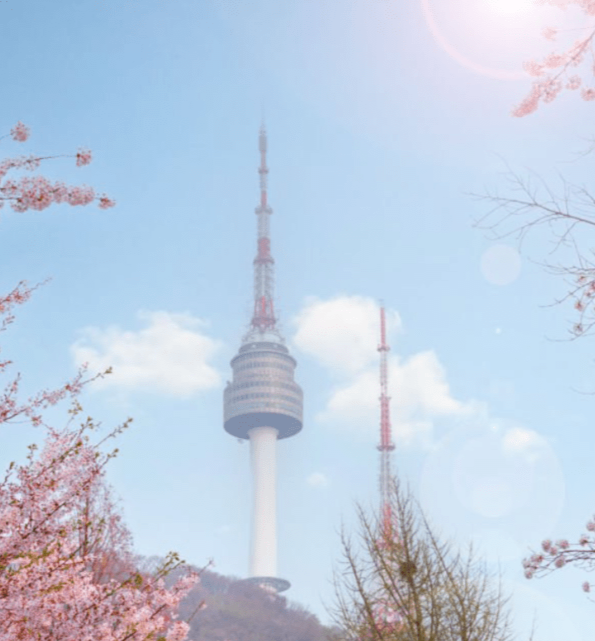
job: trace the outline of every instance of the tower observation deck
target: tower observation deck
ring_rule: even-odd
[[[289,581],[277,577],[276,512],[276,440],[294,436],[302,429],[303,395],[301,388],[294,380],[296,361],[290,354],[283,337],[276,327],[273,293],[274,277],[274,260],[270,252],[269,219],[272,212],[267,199],[267,181],[268,169],[266,163],[267,139],[265,129],[261,127],[259,137],[260,163],[260,204],[255,210],[257,217],[257,254],[253,262],[254,274],[254,311],[249,330],[244,336],[238,353],[231,361],[233,379],[224,390],[224,429],[233,436],[250,441],[253,487],[252,532],[250,571],[251,576],[249,580],[272,592],[282,592],[290,587]]]

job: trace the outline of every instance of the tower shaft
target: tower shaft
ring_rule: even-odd
[[[253,507],[252,544],[250,566],[250,575],[255,576],[268,576],[275,577],[277,573],[276,508],[276,464],[277,430],[271,427],[263,426],[250,430],[250,440],[253,486]]]

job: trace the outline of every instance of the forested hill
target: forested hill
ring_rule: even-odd
[[[336,628],[329,628],[322,625],[317,617],[299,604],[289,601],[281,595],[268,595],[259,587],[243,582],[235,577],[226,577],[205,569],[201,572],[200,581],[182,603],[180,609],[180,620],[188,620],[203,600],[207,603],[207,608],[196,613],[189,622],[191,627],[188,637],[188,641],[340,641],[340,631]],[[174,572],[166,580],[167,584],[173,583],[179,572]],[[197,572],[200,568],[193,567]]]

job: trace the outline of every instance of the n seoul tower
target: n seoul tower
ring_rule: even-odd
[[[290,354],[284,339],[276,327],[273,292],[274,282],[274,262],[270,249],[269,222],[272,212],[267,199],[267,180],[268,170],[266,162],[267,144],[266,131],[262,125],[259,136],[260,165],[258,170],[260,181],[260,202],[255,211],[257,218],[257,253],[253,262],[254,274],[254,310],[249,330],[244,336],[238,353],[231,361],[233,379],[224,390],[224,429],[233,436],[250,441],[253,488],[251,554],[250,563],[250,581],[273,593],[282,592],[290,587],[290,582],[277,576],[276,507],[276,440],[294,436],[302,429],[303,395],[301,388],[294,380],[296,361]]]

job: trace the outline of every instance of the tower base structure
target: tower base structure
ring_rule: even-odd
[[[275,594],[288,590],[291,586],[290,582],[284,579],[276,577],[259,576],[257,577],[250,577],[242,581],[257,585],[267,592]]]

